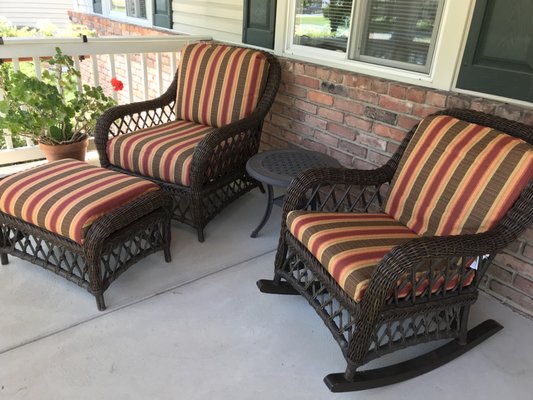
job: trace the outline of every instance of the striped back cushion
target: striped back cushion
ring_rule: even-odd
[[[187,45],[182,51],[177,86],[176,110],[177,118],[215,127],[220,127],[248,116],[255,108],[263,92],[268,74],[269,65],[267,59],[261,52],[249,49],[220,45],[200,44]]]
[[[418,234],[423,236],[469,234],[487,231],[501,219],[517,199],[523,189],[533,177],[533,146],[519,139],[487,127],[462,121],[449,116],[429,116],[422,121],[408,146],[391,183],[391,190],[384,211],[411,229]]]
[[[5,178],[0,181],[0,211],[55,233],[71,239],[79,244],[83,243],[86,233],[95,220],[109,212],[149,192],[159,190],[159,186],[149,181],[115,172],[70,159],[66,159],[43,165]]]
[[[197,145],[208,133],[212,132],[214,128],[186,121],[179,120],[118,136],[110,140],[107,145],[107,154],[111,164],[132,172],[167,182],[176,183],[186,186],[190,186],[190,170],[193,153]]]

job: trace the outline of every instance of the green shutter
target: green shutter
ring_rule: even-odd
[[[102,0],[93,0],[93,12],[96,13],[102,14]]]
[[[276,9],[276,0],[244,0],[243,36],[243,43],[249,44],[272,49],[274,48],[275,23]]]
[[[521,100],[533,102],[533,24],[532,20],[533,10],[533,0],[477,0],[457,84],[459,88]]]
[[[153,12],[154,16],[153,21],[154,25],[157,26],[172,29],[172,4],[171,0],[153,0]]]

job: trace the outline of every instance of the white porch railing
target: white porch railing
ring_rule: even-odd
[[[211,36],[200,36],[170,35],[166,36],[75,38],[4,38],[0,46],[0,60],[13,63],[14,69],[20,69],[20,62],[29,61],[33,62],[37,78],[41,76],[42,58],[54,56],[56,47],[60,47],[63,53],[72,56],[76,66],[81,72],[83,82],[103,86],[106,92],[122,103],[144,100],[160,95],[166,88],[172,79],[177,66],[178,51],[187,44],[204,40],[211,40]],[[14,148],[10,135],[6,135],[6,148],[0,150],[0,167],[5,165],[39,159],[44,157],[37,146],[28,139],[27,146]],[[124,89],[118,93],[111,89],[109,78],[117,76],[124,82]]]

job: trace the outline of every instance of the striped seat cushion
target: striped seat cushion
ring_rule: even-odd
[[[149,192],[159,190],[157,185],[149,181],[115,172],[70,159],[66,159],[36,167],[0,180],[0,211],[82,244],[89,228],[98,218]]]
[[[190,186],[190,170],[193,153],[197,145],[208,133],[212,132],[214,128],[186,121],[180,120],[118,136],[110,140],[107,145],[107,153],[110,163],[125,170],[151,177],[167,182],[180,184],[186,186]]]
[[[267,80],[269,65],[265,55],[258,51],[250,49],[221,45],[215,45],[199,43],[187,46],[182,50],[180,64],[177,87],[176,108],[177,119],[185,120],[215,127],[220,127],[248,116],[255,108],[263,92]]]
[[[304,245],[329,273],[346,293],[357,302],[361,301],[366,290],[373,272],[377,265],[387,253],[401,244],[420,237],[412,231],[386,214],[325,213],[321,212],[293,211],[288,214],[287,225],[293,236]],[[449,268],[446,280],[443,272],[445,267],[433,267],[434,278],[431,292],[436,293],[446,281],[446,290],[454,290],[460,282],[459,269],[455,268]],[[420,296],[429,288],[428,269],[421,267],[416,275],[415,295]],[[398,283],[398,298],[406,298],[412,291],[412,283],[401,279]],[[474,270],[469,270],[462,281],[463,286],[470,285],[475,275]],[[462,260],[457,260],[459,266]]]
[[[533,146],[521,140],[484,126],[465,122],[449,116],[430,116],[421,122],[408,146],[391,183],[391,190],[384,211],[421,236],[435,236],[479,233],[487,231],[498,222],[517,199],[524,187],[533,177]]]

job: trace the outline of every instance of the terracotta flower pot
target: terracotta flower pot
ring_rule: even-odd
[[[61,159],[70,158],[82,161],[85,161],[86,152],[88,144],[88,138],[78,142],[58,145],[51,145],[39,143],[39,147],[45,156],[48,162],[56,161]]]

